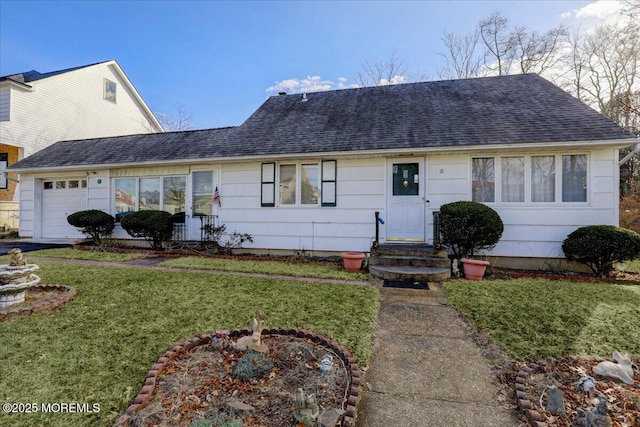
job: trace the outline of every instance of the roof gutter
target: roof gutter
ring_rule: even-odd
[[[635,155],[639,153],[640,153],[640,143],[637,143],[630,153],[625,156],[624,158],[619,161],[619,166],[621,166],[625,164]]]
[[[198,165],[214,163],[228,163],[287,160],[302,159],[312,159],[334,157],[352,158],[371,157],[418,156],[429,154],[444,154],[478,152],[497,152],[505,149],[527,151],[543,149],[579,149],[605,147],[625,147],[630,145],[628,140],[619,140],[587,141],[555,142],[551,146],[549,142],[539,143],[495,144],[461,146],[427,147],[420,149],[415,148],[342,151],[302,153],[266,154],[226,157],[193,158],[170,161],[165,160],[103,164],[92,164],[28,168],[18,168],[8,167],[7,171],[17,173],[35,173],[55,171],[60,172],[82,171],[102,169],[113,169],[133,167],[152,167],[160,164],[176,166],[185,165]]]

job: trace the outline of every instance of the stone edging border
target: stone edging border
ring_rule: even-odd
[[[542,419],[541,415],[538,411],[534,410],[531,401],[527,398],[525,390],[526,378],[534,371],[540,367],[536,364],[533,362],[519,371],[515,380],[515,387],[516,401],[518,409],[523,412],[532,427],[548,427],[547,423],[541,421]]]
[[[217,331],[211,334],[202,334],[184,341],[167,350],[150,369],[146,376],[141,390],[132,403],[116,421],[113,426],[128,427],[130,422],[130,416],[148,405],[154,392],[158,376],[170,361],[197,347],[208,344],[214,337],[221,338],[225,337],[234,338],[251,335],[252,331],[244,329],[231,331]],[[356,358],[347,348],[336,341],[313,331],[297,329],[265,329],[262,336],[275,335],[291,336],[310,340],[317,344],[331,348],[341,359],[351,377],[347,392],[347,404],[341,424],[342,427],[354,427],[355,423],[358,403],[360,399],[361,377],[361,371]]]
[[[77,292],[75,288],[64,285],[39,285],[29,289],[36,290],[50,291],[54,290],[61,291],[61,295],[56,299],[48,298],[31,307],[14,307],[9,306],[0,310],[0,321],[4,321],[14,317],[25,316],[35,313],[54,308],[69,302],[73,298],[74,298]]]

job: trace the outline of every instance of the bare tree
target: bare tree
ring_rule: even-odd
[[[176,103],[174,106],[174,113],[156,113],[158,120],[166,131],[179,131],[192,129],[192,120],[193,114],[187,112],[181,103]]]
[[[487,69],[495,71],[499,75],[509,74],[511,58],[513,55],[513,48],[515,43],[509,29],[509,23],[507,18],[502,16],[500,12],[493,12],[489,17],[480,21],[479,26],[480,37],[484,44],[485,48],[485,59],[484,64]]]
[[[555,67],[561,59],[561,45],[568,39],[568,32],[567,28],[561,25],[550,30],[543,34],[530,30],[523,26],[519,26],[514,28],[511,33],[511,39],[513,51],[511,55],[518,68],[520,73],[536,73],[540,74],[551,68]]]
[[[354,79],[359,86],[380,86],[426,80],[426,73],[407,74],[407,69],[400,57],[396,48],[394,48],[389,55],[387,59],[379,61],[365,61],[362,65],[362,71],[357,73]]]
[[[438,54],[446,60],[446,66],[437,72],[439,77],[445,79],[459,79],[475,77],[481,74],[483,60],[482,56],[479,52],[479,32],[475,31],[470,33],[460,35],[450,32],[445,32],[441,40],[445,45],[446,51]]]

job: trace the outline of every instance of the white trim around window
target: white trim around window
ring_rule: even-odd
[[[562,204],[568,206],[585,205],[589,203],[590,184],[590,155],[584,152],[553,154],[538,153],[470,156],[470,194],[472,200],[492,204],[520,206],[524,205],[539,206]]]
[[[261,207],[336,207],[337,165],[336,160],[323,160],[321,161],[286,161],[261,164]]]

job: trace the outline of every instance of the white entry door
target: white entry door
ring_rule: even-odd
[[[424,194],[425,182],[424,163],[422,159],[390,159],[388,163],[387,214],[386,241],[400,241],[425,242],[425,198]]]

